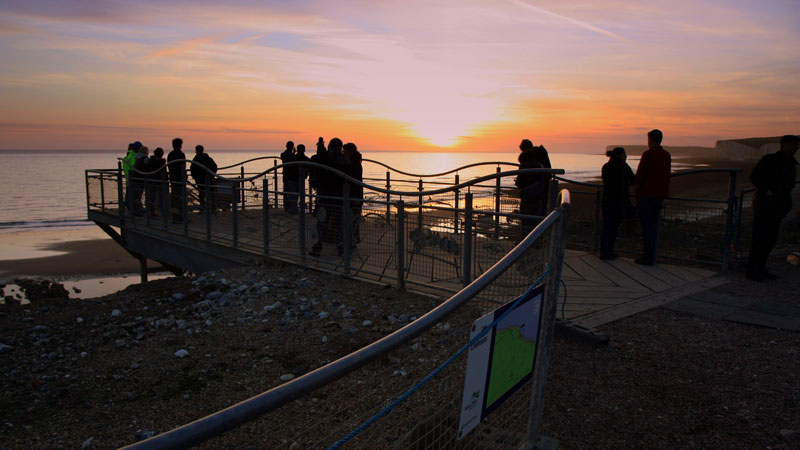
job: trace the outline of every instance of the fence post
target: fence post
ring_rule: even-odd
[[[469,193],[465,195],[465,214],[463,246],[463,285],[466,286],[472,281],[472,275],[471,271],[472,267],[472,253],[473,207],[473,193]]]
[[[565,248],[570,204],[560,205],[561,211],[559,221],[551,227],[550,233],[551,249],[550,273],[547,278],[544,295],[538,346],[535,357],[530,407],[528,444],[523,448],[534,449],[538,440],[543,411],[544,393],[549,365],[556,316],[559,291]]]
[[[350,204],[350,191],[349,186],[345,180],[343,187],[342,202],[342,213],[341,217],[342,223],[341,228],[342,232],[342,236],[344,273],[346,275],[350,274],[351,241],[352,236],[350,215],[351,217]]]
[[[307,254],[306,211],[305,203],[306,199],[305,184],[305,168],[303,167],[298,168],[299,174],[299,183],[298,190],[299,194],[298,203],[299,201],[298,210],[298,220],[299,226],[298,230],[299,234],[299,247],[301,264],[305,266]]]
[[[277,160],[273,160],[273,164],[274,172],[273,170],[274,186],[274,195],[276,208],[280,207],[279,206],[278,181],[278,175],[276,167],[277,167]]]
[[[120,224],[122,228],[124,216],[124,209],[125,207],[123,189],[123,181],[124,175],[122,169],[122,163],[118,160],[117,176],[118,200]]]
[[[593,212],[594,216],[594,220],[592,234],[592,253],[596,254],[598,250],[600,235],[601,211],[600,207],[602,200],[602,193],[600,189],[597,189],[595,193],[594,209]]]
[[[104,174],[101,170],[100,174],[101,206],[101,210],[104,214],[105,212],[105,206],[104,187],[104,181],[103,176]],[[89,198],[89,193],[88,195],[89,190],[87,188],[87,201]],[[87,174],[87,187],[88,185],[88,172]]]
[[[161,168],[163,169],[160,175],[161,181],[161,205],[163,220],[163,224],[164,230],[168,230],[170,218],[168,216],[170,215],[169,198],[169,187],[167,183],[166,165]]]
[[[211,239],[211,230],[212,226],[211,213],[211,207],[212,203],[211,194],[211,178],[209,173],[205,173],[205,182],[204,189],[205,203],[203,206],[205,214],[206,224],[206,239],[210,241]]]
[[[387,224],[391,224],[391,206],[390,199],[391,195],[388,191],[391,189],[390,178],[390,171],[386,170],[386,191],[387,189],[386,198],[386,220]]]
[[[144,193],[143,197],[144,205],[145,222],[146,226],[150,227],[150,216],[152,212],[150,208],[150,200],[151,192],[150,194],[151,189],[149,179],[145,178],[143,181]]]
[[[233,192],[232,193],[232,243],[233,247],[238,247],[238,210],[239,182],[233,182],[232,185]]]
[[[241,208],[243,212],[246,208],[246,191],[244,188],[244,178],[245,173],[244,170],[244,166],[242,166],[240,171],[241,175],[242,182],[241,197]]]
[[[729,192],[727,205],[725,234],[723,239],[722,260],[721,267],[722,271],[727,271],[729,267],[730,263],[733,240],[735,211],[736,207],[736,172],[732,171],[729,174]]]
[[[182,203],[181,207],[182,209],[182,217],[183,223],[184,235],[188,235],[188,190],[187,175],[185,167],[185,163],[182,170],[183,174],[181,183]]]
[[[405,221],[406,217],[404,203],[402,199],[397,202],[397,248],[396,261],[397,269],[398,285],[401,289],[405,287],[405,243]]]
[[[497,166],[496,169],[497,179],[496,177],[495,196],[495,211],[494,238],[497,239],[499,238],[499,227],[500,215],[499,217],[501,198],[501,179],[499,175],[501,171],[500,166]]]
[[[557,207],[558,191],[559,183],[555,176],[556,175],[551,175],[550,184],[549,194],[548,205],[547,211],[549,212]]]
[[[262,181],[262,218],[263,244],[264,254],[267,255],[269,254],[269,210],[268,187],[268,179],[265,177]]]
[[[422,193],[424,189],[423,184],[423,180],[419,178],[418,187],[418,191],[421,193],[418,197],[418,229],[422,231],[423,225],[423,198]]]
[[[454,233],[458,233],[459,225],[459,210],[458,212],[459,204],[460,189],[455,189],[454,218]],[[459,175],[455,173],[455,185],[457,186],[459,183]]]

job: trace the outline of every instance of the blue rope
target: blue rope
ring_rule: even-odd
[[[467,350],[476,342],[484,336],[492,329],[541,283],[551,270],[548,264],[544,272],[539,277],[526,291],[524,295],[520,296],[507,310],[474,337],[464,346],[428,375],[391,403],[351,432],[328,448],[328,450],[335,450],[340,448],[346,443],[360,433],[368,428],[421,388],[448,366]]]

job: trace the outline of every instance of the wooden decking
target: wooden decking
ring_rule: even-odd
[[[566,286],[566,302],[563,308],[563,313],[566,318],[580,325],[591,328],[656,307],[660,306],[693,293],[709,289],[727,282],[724,278],[715,276],[716,272],[708,269],[674,264],[658,264],[654,266],[643,266],[635,264],[632,258],[620,258],[610,261],[604,261],[589,253],[571,250],[567,250],[562,274],[562,278]],[[559,303],[559,317],[562,313],[562,307]],[[561,292],[562,300],[565,292]]]

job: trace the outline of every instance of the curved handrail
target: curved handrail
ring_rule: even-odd
[[[447,175],[465,169],[482,165],[509,165],[518,167],[519,163],[499,162],[482,162],[469,164],[461,167],[444,172],[435,174],[416,174],[402,171],[379,161],[368,159],[363,159],[362,162],[370,162],[384,167],[400,174],[417,178],[437,177]]]
[[[367,184],[331,167],[317,163],[305,161],[289,162],[275,166],[250,177],[240,178],[229,178],[216,174],[200,163],[186,159],[182,160],[173,160],[165,165],[186,162],[197,165],[216,178],[225,181],[237,183],[243,183],[257,179],[280,168],[296,166],[301,167],[313,167],[326,170],[342,178],[350,184],[362,186],[372,191],[397,196],[429,196],[449,192],[477,184],[488,180],[526,173],[543,174],[565,174],[564,169],[526,169],[501,172],[480,177],[461,183],[444,188],[425,191],[397,191]],[[143,175],[149,175],[161,171],[161,168],[148,172],[142,171],[132,168],[131,170]]]
[[[444,302],[418,319],[389,335],[367,346],[313,371],[237,404],[175,429],[123,448],[130,450],[174,449],[191,447],[257,418],[334,381],[379,358],[413,339],[434,326],[469,301],[501,275],[543,235],[563,214],[563,207],[570,202],[569,190],[561,190],[560,208],[554,210],[514,248],[488,270],[467,286]]]
[[[218,170],[222,170],[227,169],[241,165],[243,165],[249,162],[251,162],[264,159],[280,159],[280,157],[278,156],[261,156],[263,157],[258,157],[243,161],[226,166],[220,167],[218,167]]]
[[[743,170],[740,168],[702,168],[700,169],[690,169],[675,171],[670,174],[670,178],[687,175],[691,175],[705,173],[738,173]],[[602,183],[593,183],[574,180],[558,176],[554,176],[555,179],[580,186],[589,187],[600,188],[604,187]]]

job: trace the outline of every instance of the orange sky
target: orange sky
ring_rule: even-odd
[[[513,150],[525,136],[553,151],[600,152],[607,144],[643,144],[646,130],[662,128],[666,145],[713,145],[716,139],[778,135],[800,132],[800,7],[793,1],[550,1],[331,1],[143,2],[23,1],[9,0],[0,3],[0,149],[123,149],[130,140],[167,148],[172,137],[182,136],[188,145],[203,144],[209,149],[279,149],[289,139],[312,147],[318,136],[343,138],[369,150],[480,151]]]

